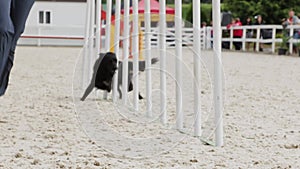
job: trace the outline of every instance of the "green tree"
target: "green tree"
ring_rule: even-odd
[[[212,16],[212,5],[210,4],[201,3],[201,22],[207,22],[209,24],[210,20],[211,22]],[[185,18],[185,20],[191,23],[193,23],[193,6],[191,2],[190,7]]]
[[[291,8],[292,9],[296,12],[296,14],[300,12],[299,0],[288,0],[290,1],[282,0],[224,0],[224,4],[223,9],[225,11],[231,11],[234,17],[240,17],[242,21],[246,21],[244,20],[249,16],[261,15],[266,23],[269,24],[280,24],[282,19],[288,17],[288,12]]]

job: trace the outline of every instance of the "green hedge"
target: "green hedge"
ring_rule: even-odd
[[[213,5],[209,4],[202,3],[201,6],[201,21],[203,22],[207,22],[209,24],[210,20],[211,22],[212,14],[212,6]],[[192,20],[193,11],[192,10],[193,7],[192,4],[182,4],[182,16],[186,22],[193,23]],[[175,8],[175,5],[173,4],[168,4],[169,7],[174,8]],[[186,24],[189,25],[191,24]]]
[[[186,18],[187,15],[190,9],[190,4],[182,4],[182,17],[185,18]],[[166,6],[173,8],[175,8],[175,4],[169,4]]]
[[[208,25],[212,19],[212,5],[210,4],[201,4],[201,22],[206,22]],[[193,17],[192,19],[193,11],[193,5],[191,4],[190,3],[188,11],[186,15],[185,20],[188,22],[193,23]]]

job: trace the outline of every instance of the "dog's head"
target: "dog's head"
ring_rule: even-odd
[[[117,58],[115,54],[111,52],[106,52],[108,53],[101,53],[100,56],[99,61],[97,62],[99,66],[98,67],[95,65],[96,70],[97,70],[95,74],[95,87],[99,89],[106,90],[109,92],[110,92],[111,88],[112,79],[114,75],[117,68]]]
[[[118,61],[116,56],[115,53],[109,52],[107,52],[104,56],[103,61],[102,61],[105,66],[106,64],[107,71],[113,74],[114,74],[117,68],[117,63]]]

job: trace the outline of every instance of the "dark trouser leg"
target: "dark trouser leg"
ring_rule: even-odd
[[[11,51],[12,56],[14,52],[16,47],[17,42],[21,35],[24,31],[27,18],[32,7],[34,2],[34,0],[12,0],[11,11],[11,19],[13,23],[14,27],[14,31],[15,33],[11,50]]]
[[[7,71],[6,66],[9,59],[9,53],[11,46],[12,41],[14,32],[14,28],[10,16],[11,0],[0,0],[0,96],[1,96],[5,93],[7,85],[6,78]]]
[[[13,24],[14,29],[14,33],[10,41],[8,55],[6,62],[3,62],[3,72],[1,76],[0,96],[4,94],[8,84],[10,71],[13,65],[15,49],[17,44],[17,42],[21,35],[24,31],[26,21],[31,8],[34,2],[34,0],[9,0],[9,2],[11,2],[9,10],[10,10],[10,15],[9,20],[11,20]],[[5,0],[0,0],[0,1],[4,1]]]
[[[242,46],[242,42],[233,42],[234,45],[236,50],[240,50]],[[239,36],[234,36],[234,38],[242,38]]]

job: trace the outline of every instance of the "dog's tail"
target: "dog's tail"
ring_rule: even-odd
[[[145,71],[146,63],[145,61],[139,61],[139,71]],[[157,58],[152,58],[151,60],[151,64],[154,64],[158,62],[160,60]]]

